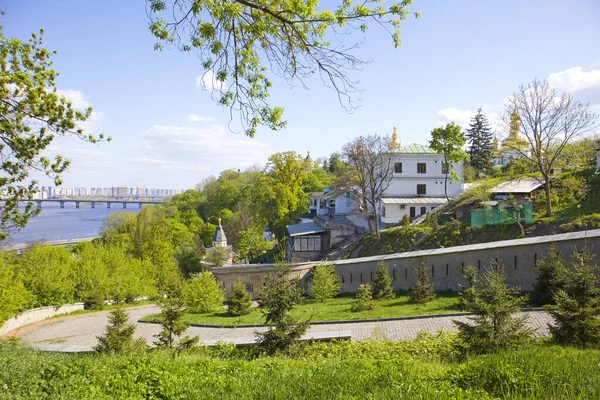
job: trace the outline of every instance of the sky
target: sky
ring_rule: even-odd
[[[144,0],[89,0],[0,0],[0,10],[7,12],[1,19],[5,36],[27,39],[32,32],[44,28],[44,46],[59,53],[53,58],[59,90],[78,107],[93,106],[94,112],[83,128],[92,133],[104,132],[113,142],[94,145],[72,138],[57,138],[48,150],[49,155],[62,154],[71,160],[71,169],[63,175],[64,187],[103,187],[118,186],[183,189],[192,188],[203,179],[227,169],[244,169],[254,165],[263,166],[271,153],[292,150],[304,154],[309,151],[313,159],[331,155],[354,137],[371,134],[389,135],[395,126],[403,144],[415,143],[426,144],[433,128],[452,121],[466,127],[475,111],[481,107],[493,120],[504,111],[504,102],[519,86],[536,78],[547,79],[557,91],[571,93],[578,101],[589,102],[600,115],[600,3],[596,0],[515,0],[493,1],[459,0],[415,0],[409,10],[421,12],[422,18],[405,20],[402,25],[402,46],[396,49],[386,32],[375,26],[351,38],[364,41],[356,56],[373,61],[352,75],[364,90],[360,107],[350,113],[340,106],[336,94],[324,87],[318,75],[308,80],[306,89],[297,83],[290,84],[277,78],[271,92],[271,104],[283,106],[287,127],[279,131],[260,129],[253,140],[228,129],[229,114],[212,100],[202,84],[203,69],[197,57],[170,48],[155,52]],[[335,7],[339,0],[322,1],[323,7]],[[39,185],[52,185],[50,179],[39,177]]]

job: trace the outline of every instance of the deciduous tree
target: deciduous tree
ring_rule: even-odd
[[[460,126],[452,122],[443,127],[436,128],[432,132],[432,139],[429,146],[434,150],[444,155],[444,163],[442,167],[445,178],[444,186],[446,199],[449,201],[447,185],[450,176],[450,182],[455,182],[461,180],[455,168],[456,164],[468,158],[467,154],[463,149],[467,139],[462,131]]]

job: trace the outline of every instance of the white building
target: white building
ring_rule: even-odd
[[[407,214],[411,220],[423,215],[446,202],[445,189],[445,181],[446,177],[444,159],[443,155],[424,145],[412,144],[403,147],[400,142],[395,127],[394,130],[393,139],[390,145],[390,152],[393,157],[394,170],[389,187],[383,193],[380,208],[381,222],[388,224],[398,224]],[[450,182],[449,175],[447,185],[448,197],[452,198],[460,194],[463,190],[463,163],[461,162],[453,167],[460,180],[456,182]]]
[[[309,211],[311,214],[315,214],[319,216],[324,215],[345,215],[350,214],[358,210],[357,204],[350,196],[349,192],[339,193],[328,187],[321,192],[314,192],[309,195]]]

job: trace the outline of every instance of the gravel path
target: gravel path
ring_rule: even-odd
[[[17,335],[26,343],[34,347],[45,350],[70,352],[89,351],[97,342],[96,336],[103,333],[108,322],[108,312],[101,312],[74,316],[61,319],[45,321],[45,323],[24,330]],[[320,325],[314,325],[309,329],[309,333],[340,331],[350,331],[354,340],[363,340],[371,336],[375,329],[381,330],[390,340],[414,339],[419,331],[427,331],[434,334],[440,328],[454,330],[453,320],[469,321],[467,316],[457,316],[392,321],[347,323]],[[218,340],[231,341],[252,338],[255,331],[265,328],[212,328],[190,327],[186,333],[191,336],[197,335],[207,343],[213,343]],[[548,334],[548,324],[552,322],[551,316],[542,311],[519,313],[519,315],[528,315],[530,327],[537,328],[537,335],[542,336]],[[159,324],[136,323],[136,336],[145,338],[149,344],[154,340],[153,336],[161,330]],[[159,308],[155,306],[148,306],[128,310],[130,317],[130,321],[137,321],[144,316],[160,312]]]

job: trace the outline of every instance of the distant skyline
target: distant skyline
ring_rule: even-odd
[[[197,58],[171,49],[161,52],[153,51],[154,39],[149,31],[144,1],[122,1],[84,2],[75,0],[21,1],[0,1],[0,9],[7,12],[1,19],[5,36],[26,40],[32,32],[45,28],[44,46],[59,53],[54,58],[54,67],[60,74],[57,82],[61,92],[79,107],[94,106],[94,115],[84,126],[92,133],[103,132],[114,140],[97,146],[71,138],[59,138],[50,147],[48,154],[62,154],[72,161],[70,171],[63,175],[64,187],[139,187],[192,188],[203,179],[226,169],[244,169],[256,164],[263,166],[270,154],[291,149],[303,154],[310,150],[313,160],[338,150],[351,138],[366,134],[391,134],[395,125],[403,144],[416,143],[425,144],[433,128],[452,120],[465,127],[479,106],[493,119],[503,110],[503,102],[521,84],[526,84],[534,78],[548,79],[557,90],[572,93],[577,100],[589,102],[600,115],[600,3],[596,0],[565,1],[545,0],[490,2],[475,1],[415,0],[410,10],[422,12],[422,18],[406,20],[402,25],[403,45],[395,50],[390,39],[379,27],[372,26],[357,56],[374,60],[354,75],[364,89],[361,107],[349,114],[339,105],[335,93],[323,87],[318,76],[308,80],[309,90],[289,85],[277,78],[270,102],[284,107],[288,127],[275,133],[262,128],[253,140],[228,131],[228,113],[213,102],[209,93],[203,89],[202,69]],[[48,178],[37,176],[40,186],[55,186]],[[326,1],[323,6],[330,6],[338,2]]]

